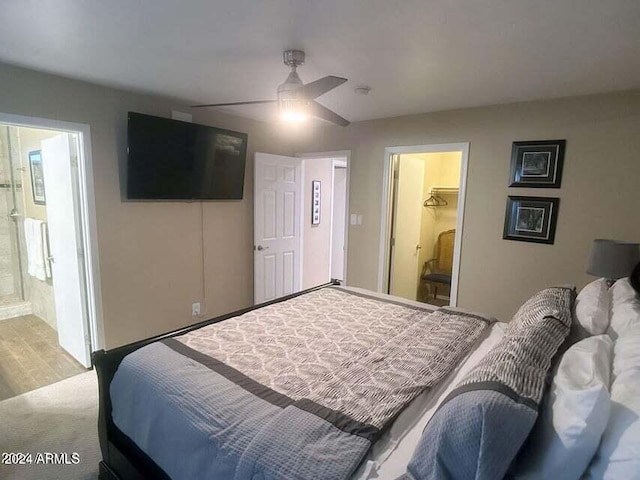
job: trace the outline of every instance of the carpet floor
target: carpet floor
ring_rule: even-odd
[[[53,384],[0,402],[0,452],[3,456],[0,462],[0,479],[38,480],[43,479],[93,480],[98,478],[98,463],[101,458],[98,441],[97,428],[97,383],[95,371],[90,371]],[[21,465],[6,465],[6,454],[11,453],[31,454],[31,464]],[[52,464],[52,457],[48,456],[49,464],[35,463],[39,460],[47,462],[46,453],[66,454],[67,465]],[[78,454],[78,461],[74,463],[74,453]],[[58,461],[64,460],[64,456],[58,454]]]

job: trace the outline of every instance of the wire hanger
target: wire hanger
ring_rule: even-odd
[[[425,208],[426,207],[443,207],[448,205],[448,202],[443,198],[433,192],[431,192],[429,198],[425,200],[423,204]]]

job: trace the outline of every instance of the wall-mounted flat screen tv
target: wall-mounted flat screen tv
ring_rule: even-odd
[[[243,191],[247,141],[247,134],[201,125],[164,118],[129,112],[128,119],[127,192],[127,199],[150,200],[238,200],[243,198]]]

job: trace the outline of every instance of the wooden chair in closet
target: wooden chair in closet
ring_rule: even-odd
[[[439,233],[434,250],[434,258],[427,261],[424,264],[421,276],[421,282],[433,288],[434,294],[433,299],[437,298],[438,288],[440,286],[450,287],[452,280],[453,257],[455,234],[455,229]]]

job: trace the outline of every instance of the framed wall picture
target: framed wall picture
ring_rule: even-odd
[[[320,225],[321,207],[321,182],[316,180],[312,181],[312,202],[311,225]]]
[[[46,203],[44,179],[42,160],[42,154],[40,150],[28,152],[30,169],[31,183],[34,203],[38,205],[45,205]]]
[[[526,141],[512,142],[510,187],[553,188],[560,188],[561,184],[564,153],[566,140],[547,140],[545,141]]]
[[[509,196],[507,200],[503,239],[531,242],[550,244],[554,243],[556,227],[560,198],[544,197]]]

